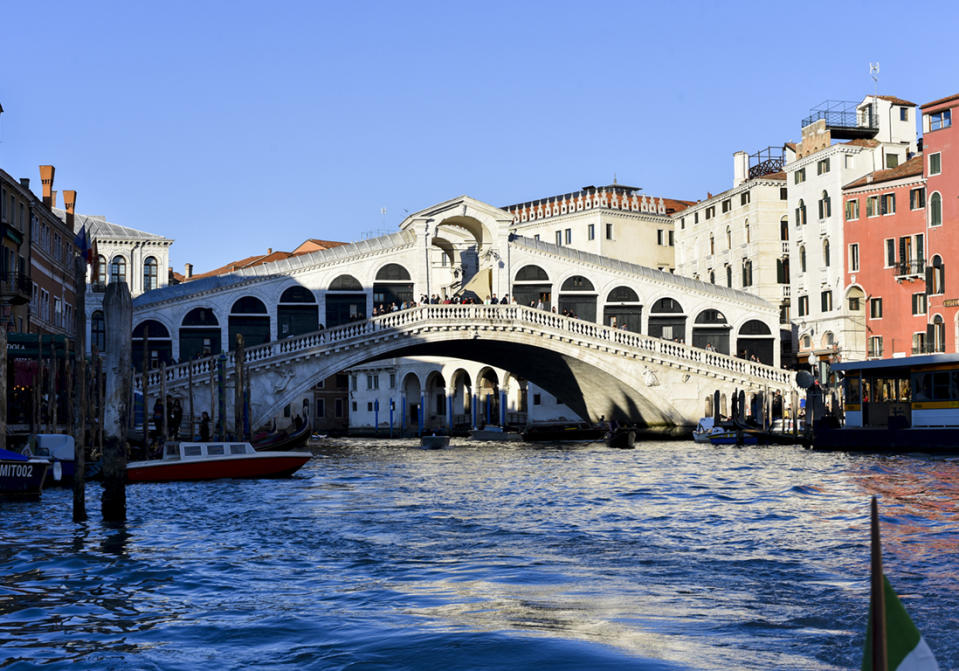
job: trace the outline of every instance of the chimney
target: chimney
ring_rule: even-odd
[[[66,224],[70,231],[73,232],[75,223],[75,212],[76,190],[66,190],[63,192],[64,202],[64,208],[66,212]]]
[[[271,255],[273,251],[272,248],[268,248],[267,252],[267,256]]]
[[[189,279],[190,278],[192,277],[193,273],[193,264],[189,263],[185,263],[185,278]]]
[[[734,188],[745,182],[748,176],[749,168],[749,155],[744,151],[738,151],[734,153]]]
[[[52,190],[54,179],[55,168],[51,165],[41,165],[39,168],[42,185],[42,201],[48,208],[55,207],[55,196]]]
[[[25,189],[29,190],[30,188],[30,179],[28,178],[20,178],[20,183]]]

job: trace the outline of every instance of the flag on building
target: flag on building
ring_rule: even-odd
[[[89,262],[89,240],[85,226],[81,226],[80,230],[75,235],[74,243],[77,248],[80,255],[88,264]]]
[[[872,498],[872,593],[869,620],[862,664],[862,671],[939,671],[939,666],[931,650],[910,618],[882,570],[881,550],[879,539],[878,510],[877,498]]]

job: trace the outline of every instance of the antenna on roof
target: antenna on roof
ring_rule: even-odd
[[[878,99],[878,81],[880,69],[880,62],[869,62],[869,69],[870,75],[874,81],[875,89],[875,95]]]
[[[617,177],[615,172],[614,171],[613,185],[617,185]]]

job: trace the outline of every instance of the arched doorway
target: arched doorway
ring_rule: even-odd
[[[339,275],[330,285],[326,294],[326,327],[333,327],[359,320],[366,319],[367,295],[359,281],[351,275]]]
[[[376,275],[373,288],[373,305],[378,308],[382,306],[388,311],[394,304],[398,308],[405,302],[410,303],[413,299],[413,284],[409,273],[406,268],[399,264],[389,263],[379,270]]]
[[[305,287],[297,285],[287,288],[281,295],[277,309],[277,339],[284,338],[315,331],[319,329],[318,308],[313,292]]]
[[[748,360],[755,359],[764,364],[773,365],[774,361],[774,339],[769,328],[765,323],[758,320],[751,320],[746,322],[740,327],[736,344],[737,355]]]
[[[937,353],[945,352],[945,325],[943,317],[937,313],[933,318],[928,328],[929,332],[928,340],[932,348],[932,352]]]
[[[685,336],[686,316],[680,303],[674,299],[666,297],[658,300],[651,306],[649,318],[648,332],[650,336],[681,342],[685,342]]]
[[[245,296],[234,302],[228,320],[228,350],[233,351],[236,347],[236,338],[238,334],[243,335],[244,347],[250,347],[262,344],[270,341],[270,318],[267,312],[267,308],[261,300],[252,296]]]
[[[460,429],[468,429],[471,421],[472,395],[472,383],[470,375],[464,369],[456,369],[451,377],[451,385],[453,426]]]
[[[412,429],[418,429],[421,416],[421,385],[419,379],[415,374],[411,372],[406,375],[403,381],[402,390],[406,408],[404,417],[406,425]]]
[[[559,312],[565,315],[592,322],[596,322],[596,310],[597,296],[592,282],[584,276],[576,275],[565,280],[562,285],[559,296],[558,307]]]
[[[446,418],[447,406],[445,382],[441,373],[433,370],[427,377],[426,381],[425,414],[425,426],[429,429],[438,429],[446,426],[447,422]]]
[[[479,375],[477,397],[479,405],[476,420],[478,426],[482,426],[499,423],[499,380],[496,372],[489,368],[483,368]]]
[[[695,319],[692,336],[692,343],[694,347],[715,351],[725,354],[729,354],[729,332],[731,327],[722,312],[714,309],[708,309],[700,312]]]
[[[541,267],[534,265],[527,265],[520,269],[515,276],[512,288],[512,294],[517,304],[521,305],[532,306],[542,305],[543,309],[549,310],[551,305],[551,285],[548,275]]]
[[[135,327],[132,333],[131,354],[133,367],[138,371],[143,371],[144,353],[144,340],[146,344],[147,365],[150,370],[156,368],[162,363],[170,364],[173,360],[172,351],[172,341],[168,329],[161,323],[155,320],[146,320]]]
[[[201,356],[220,353],[221,349],[221,331],[218,320],[211,308],[194,308],[184,318],[179,329],[179,339],[180,361],[186,361]]]
[[[635,333],[641,333],[642,308],[638,295],[631,287],[619,286],[609,292],[604,308],[603,321],[605,325],[622,328]]]

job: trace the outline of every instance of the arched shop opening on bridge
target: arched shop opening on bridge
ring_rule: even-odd
[[[451,400],[453,420],[454,427],[467,427],[470,423],[472,397],[472,381],[468,372],[462,369],[457,369],[451,377],[451,385],[452,393]]]
[[[377,272],[373,288],[373,307],[390,310],[393,305],[400,307],[403,302],[413,302],[414,290],[410,275],[406,268],[396,263],[389,263]]]
[[[596,315],[597,295],[593,285],[588,279],[580,275],[574,275],[563,282],[560,292],[558,309],[560,313],[589,321],[596,322]]]
[[[649,316],[648,335],[678,342],[685,342],[685,331],[687,318],[680,303],[674,299],[668,297],[657,300],[651,307]]]
[[[631,287],[619,286],[609,292],[604,308],[603,321],[604,325],[620,328],[636,333],[641,333],[642,307],[638,295]]]
[[[170,364],[173,360],[172,349],[172,341],[168,329],[161,323],[155,320],[146,320],[135,327],[132,332],[131,353],[133,368],[140,372],[143,368],[145,350],[148,369],[156,368],[162,363]],[[146,342],[146,350],[143,349]]]
[[[421,415],[421,387],[419,379],[416,374],[411,372],[406,375],[403,381],[402,389],[405,408],[404,424],[408,426],[415,427],[419,424]]]
[[[180,360],[185,361],[201,356],[220,353],[221,349],[221,329],[218,321],[212,309],[203,307],[193,308],[184,318],[179,329],[179,344]]]
[[[520,269],[516,274],[512,287],[512,294],[517,304],[529,306],[541,305],[545,309],[550,309],[552,287],[547,272],[537,265],[527,265]]]
[[[478,403],[476,425],[498,424],[500,403],[499,394],[499,381],[496,372],[490,368],[485,368],[480,371],[478,382],[477,397]]]
[[[738,356],[751,360],[754,356],[759,362],[770,365],[774,364],[774,338],[768,325],[758,320],[749,320],[740,327],[736,344],[736,351]]]
[[[731,327],[724,316],[720,311],[711,309],[701,311],[694,320],[692,339],[693,346],[705,349],[710,349],[728,355],[730,342],[729,333]]]
[[[305,287],[297,285],[285,289],[281,295],[277,308],[277,339],[313,332],[320,328],[318,307],[314,293]]]
[[[245,347],[256,346],[270,341],[270,319],[265,305],[260,299],[250,296],[245,296],[234,302],[228,320],[228,349],[232,351],[236,348],[236,335],[242,335]]]
[[[350,275],[340,275],[332,281],[326,293],[326,327],[332,327],[363,319],[367,316],[367,294],[358,280]]]
[[[425,420],[427,428],[447,427],[447,407],[445,382],[442,375],[439,371],[432,371],[427,375],[425,386]]]

